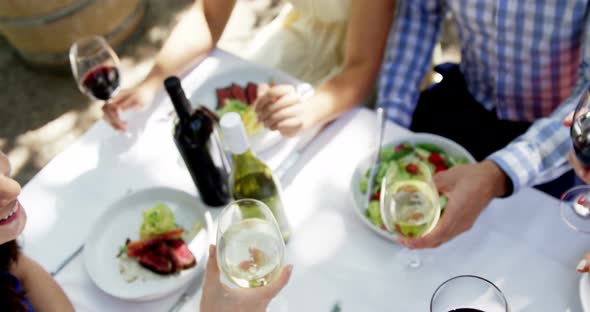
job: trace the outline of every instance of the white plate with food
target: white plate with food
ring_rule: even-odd
[[[314,90],[309,84],[301,83],[285,74],[277,73],[271,76],[268,72],[256,66],[244,66],[234,68],[224,68],[212,75],[193,92],[190,97],[190,102],[197,105],[202,105],[214,112],[220,117],[227,112],[238,112],[242,118],[253,149],[258,153],[273,147],[281,141],[281,134],[277,131],[270,131],[257,122],[257,117],[252,105],[257,98],[259,84],[289,84],[293,85],[301,97],[308,97]]]
[[[447,169],[458,164],[475,162],[474,158],[468,151],[458,144],[446,138],[437,135],[424,133],[415,133],[403,136],[384,144],[382,150],[380,167],[374,181],[371,192],[371,204],[367,205],[365,191],[367,187],[368,173],[371,163],[374,159],[377,149],[373,150],[362,158],[355,169],[350,185],[354,209],[357,216],[363,223],[380,236],[391,241],[396,241],[396,234],[387,230],[382,222],[379,204],[380,187],[382,179],[390,165],[404,162],[402,168],[405,174],[420,176],[420,170],[429,170],[432,175],[439,171]],[[418,166],[412,165],[411,159],[419,158],[423,162],[428,164],[428,169]],[[446,206],[447,198],[441,195],[441,206]]]
[[[87,271],[94,283],[106,293],[118,298],[133,301],[144,301],[160,298],[179,290],[203,271],[208,250],[211,220],[211,215],[196,197],[182,191],[168,188],[150,188],[127,195],[110,205],[98,219],[89,234],[84,249],[84,260]]]

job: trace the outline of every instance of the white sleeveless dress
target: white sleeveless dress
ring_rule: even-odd
[[[347,24],[350,14],[351,0],[289,0],[289,2],[276,18],[259,33],[254,39],[247,54],[247,58],[252,61],[279,69],[299,79],[316,85],[331,77],[340,71],[343,61]]]

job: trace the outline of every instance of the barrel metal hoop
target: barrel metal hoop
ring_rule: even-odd
[[[22,18],[4,18],[0,17],[0,25],[19,27],[35,26],[40,25],[48,24],[74,14],[83,9],[97,1],[95,0],[80,0],[77,2],[69,5],[54,11],[45,15],[41,15],[37,16]]]
[[[145,13],[145,5],[140,1],[138,5],[133,12],[122,22],[114,29],[109,33],[104,36],[107,41],[113,38],[115,38],[121,33],[125,31],[135,23],[140,16]],[[30,53],[21,51],[17,51],[24,59],[35,62],[47,63],[51,63],[63,61],[67,61],[69,57],[65,54],[61,53],[45,53],[41,54],[37,53]]]

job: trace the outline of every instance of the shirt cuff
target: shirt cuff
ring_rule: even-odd
[[[537,163],[534,152],[529,149],[526,142],[520,141],[522,142],[513,143],[487,157],[487,159],[492,161],[498,165],[508,177],[507,185],[507,193],[502,197],[508,197],[517,192],[524,187],[528,186],[532,181],[532,177],[534,177],[536,172],[534,164]]]

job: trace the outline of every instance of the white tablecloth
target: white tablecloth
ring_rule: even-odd
[[[297,162],[284,178],[287,213],[294,228],[294,234],[288,246],[287,261],[296,265],[291,281],[272,306],[272,311],[309,311],[328,312],[338,301],[343,311],[427,311],[432,291],[444,280],[457,274],[476,274],[496,282],[507,296],[512,311],[580,311],[576,264],[585,250],[590,250],[589,238],[568,229],[559,218],[558,201],[535,190],[526,189],[509,199],[494,201],[471,231],[442,247],[422,254],[424,265],[418,270],[408,270],[404,261],[406,253],[399,246],[378,237],[358,220],[354,213],[349,187],[355,165],[374,144],[375,114],[367,109],[355,109],[324,129],[303,151]],[[179,161],[178,155],[170,137],[170,124],[159,120],[170,109],[161,107],[147,114],[151,121],[140,140],[128,151],[122,141],[101,121],[78,141],[57,157],[24,188],[21,199],[30,217],[24,236],[24,250],[50,271],[83,241],[96,216],[113,201],[131,191],[153,186],[166,186],[196,193],[189,176]],[[91,281],[84,268],[82,257],[78,256],[56,277],[79,311],[166,311],[174,302],[179,294],[160,300],[142,303],[125,302],[102,293]],[[206,79],[206,74],[197,67],[184,81],[185,87],[192,84],[191,79]],[[404,129],[388,123],[386,139],[405,133]],[[211,58],[227,62],[244,62],[224,53],[216,52]],[[198,311],[198,294],[184,307],[183,311]]]

